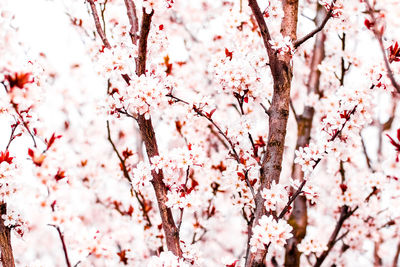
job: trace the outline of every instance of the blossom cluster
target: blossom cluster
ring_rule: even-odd
[[[174,0],[143,0],[143,1],[142,5],[145,10],[146,13],[150,15],[153,10],[156,10],[156,12],[163,12],[172,7],[172,5],[174,2]]]
[[[294,49],[292,41],[289,36],[282,37],[284,36],[280,35],[276,37],[274,37],[274,39],[269,41],[269,45],[270,44],[272,49],[276,50],[277,52],[278,53],[282,55],[288,54],[292,54],[294,53]]]
[[[266,208],[267,211],[274,211],[276,210],[278,205],[285,205],[288,201],[288,193],[285,188],[282,184],[276,184],[274,180],[273,182],[270,189],[264,188],[261,193],[261,195],[265,200],[264,204]]]
[[[167,99],[166,96],[169,90],[165,83],[162,82],[153,76],[140,75],[139,77],[135,75],[130,81],[129,86],[122,86],[122,89],[113,88],[110,93],[112,97],[110,105],[111,109],[111,114],[115,114],[119,117],[121,112],[131,114],[134,116],[139,116],[137,115],[145,116],[146,119],[149,119],[151,113],[162,105],[167,103]]]
[[[253,228],[253,234],[250,240],[251,250],[253,253],[258,249],[263,249],[267,245],[271,244],[278,249],[283,249],[287,239],[291,238],[293,236],[291,232],[293,228],[283,219],[277,220],[271,215],[268,216],[264,215],[260,218],[258,225]]]
[[[159,256],[153,256],[149,261],[147,266],[152,267],[166,266],[173,267],[186,267],[191,266],[188,264],[182,259],[176,256],[172,253],[172,252],[169,251],[165,252],[161,252]]]
[[[306,255],[306,256],[312,254],[310,253],[314,253],[318,256],[324,251],[328,249],[326,244],[325,244],[318,239],[316,238],[312,239],[308,237],[304,239],[303,239],[301,243],[297,245],[299,251]]]
[[[326,0],[319,0],[319,2],[322,6],[326,7],[325,8],[328,12],[331,11],[332,13],[332,17],[337,18],[341,16],[343,12],[343,4],[341,1],[341,0],[336,1]]]
[[[264,75],[260,75],[260,73],[264,72],[267,64],[267,58],[263,55],[245,55],[241,49],[231,49],[225,48],[224,52],[219,54],[212,62],[211,67],[214,74],[213,78],[217,81],[222,92],[239,97],[243,98],[246,103],[251,99],[261,99],[265,93],[265,90],[262,85],[265,78],[260,78]]]

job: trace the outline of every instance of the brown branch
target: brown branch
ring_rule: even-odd
[[[192,107],[193,111],[198,115],[205,118],[206,119],[216,128],[218,132],[228,143],[233,153],[233,155],[236,161],[240,163],[240,158],[237,152],[233,143],[229,138],[216,123],[211,117],[204,113],[204,111],[200,108],[193,106]],[[170,98],[177,102],[181,102],[187,105],[190,105],[190,103],[169,93],[169,94],[165,95]]]
[[[116,146],[111,137],[111,133],[109,123],[109,121],[107,121],[107,138],[110,143],[120,162],[124,176],[128,181],[132,187],[132,180],[129,174],[128,170],[126,166],[126,160],[122,158]],[[152,226],[151,220],[150,219],[146,205],[146,200],[145,200],[143,195],[132,188],[131,187],[131,189],[135,196],[138,202],[141,207],[143,215],[147,222],[147,226]]]
[[[15,267],[15,266],[11,242],[10,228],[4,225],[4,220],[1,216],[2,215],[7,214],[7,204],[5,203],[1,203],[0,205],[0,247],[1,255],[0,260],[2,264],[3,267]]]
[[[365,156],[366,162],[369,169],[372,170],[371,160],[370,159],[367,152],[365,143],[364,139],[360,133],[361,142],[363,150],[363,152]]]
[[[103,4],[100,3],[100,12],[102,20],[103,28],[103,30],[106,37],[106,29],[105,14],[106,7],[108,0],[105,0]]]
[[[16,130],[19,125],[19,121],[17,119],[15,123],[15,125],[14,123],[11,127],[11,132],[9,140],[5,149],[7,151],[9,148],[12,142],[18,135],[14,135]]]
[[[193,111],[198,115],[205,118],[206,119],[216,128],[219,134],[217,137],[228,150],[231,149],[233,153],[233,155],[236,161],[240,164],[240,158],[237,152],[233,143],[229,138],[209,115],[205,114],[201,108],[196,108],[198,107],[193,106]],[[250,182],[248,178],[248,171],[246,170],[242,170],[245,174],[245,181],[251,192],[253,197],[254,200],[255,198],[255,194],[254,189]],[[169,93],[169,94],[165,95],[170,98],[177,102],[181,102],[187,105],[191,105],[186,101],[181,99]],[[221,136],[228,142],[229,146],[225,143],[221,137]],[[210,128],[211,132],[215,134],[215,130],[214,132],[211,126]],[[251,141],[252,143],[252,138],[250,133],[247,134],[249,135]],[[254,149],[254,145],[253,143],[253,147]]]
[[[290,206],[293,202],[300,194],[302,192],[302,188],[303,188],[307,181],[308,180],[303,180],[299,187],[294,194],[290,197],[288,202],[278,217],[279,219],[283,218],[286,213],[289,209]],[[347,123],[350,119],[350,116],[354,114],[356,110],[357,106],[356,105],[350,113],[349,117],[347,118],[346,119],[342,126],[340,130],[339,130],[333,135],[329,141],[330,142],[334,141],[341,133],[345,127]],[[321,158],[319,158],[315,163],[313,167],[313,170],[316,170],[315,169],[321,161]],[[371,194],[375,193],[375,190],[371,193]]]
[[[269,58],[269,65],[273,80],[273,98],[268,112],[269,118],[267,149],[262,159],[260,174],[260,181],[261,185],[258,190],[255,201],[256,207],[254,214],[253,226],[258,224],[259,219],[266,213],[264,205],[264,200],[261,195],[261,191],[265,188],[270,188],[272,181],[278,183],[281,172],[287,124],[289,113],[290,93],[293,68],[291,62],[291,55],[287,53],[283,55],[278,54],[272,48],[269,42],[271,39],[265,20],[256,0],[249,0],[249,5],[256,20]],[[284,15],[281,25],[281,32],[283,36],[287,36],[293,40],[297,39],[298,0],[283,0],[282,4]],[[246,267],[263,266],[268,248],[258,250],[254,253],[250,253],[250,244],[247,244]]]
[[[293,43],[294,48],[298,48],[298,47],[323,29],[328,21],[332,16],[333,8],[336,1],[337,0],[333,0],[331,4],[330,8],[326,15],[324,19],[318,27],[303,37],[297,40]]]
[[[37,146],[37,145],[36,141],[35,136],[30,129],[28,125],[28,122],[25,121],[21,113],[21,112],[18,107],[18,104],[17,104],[12,101],[11,102],[11,103],[14,109],[22,123],[24,127],[27,131],[28,133],[31,137],[33,141],[35,149]]]
[[[353,209],[350,209],[347,205],[343,205],[341,208],[341,213],[334,230],[332,233],[327,245],[328,249],[326,250],[318,257],[314,267],[318,267],[321,266],[324,261],[336,243],[343,238],[350,232],[348,231],[347,231],[342,235],[338,238],[337,237],[343,225],[344,221],[354,214],[354,212],[358,210],[359,206],[357,206]],[[374,187],[371,193],[366,197],[364,201],[368,202],[371,196],[377,193],[377,188]]]
[[[130,32],[129,32],[133,43],[136,44],[139,37],[138,34],[139,29],[138,18],[136,12],[136,7],[133,1],[131,0],[124,0],[127,11],[127,15],[129,20],[130,26],[131,24]]]
[[[96,29],[105,47],[109,49],[111,48],[111,46],[109,42],[101,25],[100,21],[94,0],[86,0],[89,2],[92,13],[92,15],[94,19]]]
[[[331,235],[331,236],[327,245],[328,249],[326,250],[318,257],[314,267],[318,267],[321,266],[324,261],[338,240],[337,237],[343,225],[344,221],[352,215],[358,208],[358,207],[354,208],[353,210],[349,209],[349,207],[345,205],[341,207],[341,211],[340,216],[337,222],[334,230]]]
[[[49,225],[53,227],[57,230],[60,240],[61,241],[64,255],[67,267],[71,267],[71,265],[68,254],[67,248],[65,243],[64,236],[59,226],[58,226],[51,224]]]
[[[306,234],[308,221],[307,200],[305,196],[298,196],[305,184],[304,175],[301,165],[294,163],[292,167],[292,178],[301,181],[300,187],[291,198],[291,202],[287,204],[278,217],[283,218],[293,201],[293,208],[288,222],[293,228],[293,237],[287,241],[287,244],[285,248],[285,267],[300,267],[300,262],[301,252],[298,251],[297,245],[302,241]],[[307,86],[307,90],[308,94],[315,93],[321,96],[321,93],[319,89],[321,73],[318,68],[325,56],[325,43],[326,37],[324,33],[320,32],[316,36],[310,67],[310,71]],[[312,123],[314,116],[314,108],[310,106],[305,106],[302,114],[297,116],[296,115],[297,127],[297,136],[296,149],[307,146],[309,143],[311,135]],[[320,24],[326,12],[322,6],[317,3],[317,14],[315,20],[316,24]]]
[[[271,39],[270,34],[262,13],[260,9],[256,0],[249,0],[249,5],[256,20],[259,27],[262,38],[269,57],[269,65],[271,69],[271,70],[277,66],[277,60],[278,60],[275,52],[272,48],[270,43],[269,42]]]
[[[164,231],[168,249],[175,255],[182,258],[182,252],[180,246],[179,230],[178,229],[173,218],[172,212],[170,208],[166,206],[167,198],[167,188],[163,180],[164,178],[162,170],[156,171],[152,169],[152,184],[154,188]],[[136,59],[136,76],[146,75],[146,64],[147,40],[150,30],[151,22],[154,11],[149,14],[147,14],[143,8],[143,14],[142,18],[139,42],[138,55]],[[145,145],[147,154],[149,159],[159,155],[157,142],[151,118],[147,120],[143,115],[139,115],[137,121],[142,139]]]
[[[378,29],[377,28],[377,22],[376,18],[374,14],[374,10],[370,4],[368,0],[364,0],[367,6],[367,12],[368,12],[370,16],[372,21],[371,22],[373,26],[373,32],[375,36],[375,37],[378,41],[382,54],[385,65],[387,71],[387,75],[391,82],[394,88],[396,89],[397,93],[400,93],[400,86],[397,82],[395,78],[388,59],[386,55],[386,51],[384,47],[383,40],[383,33]]]

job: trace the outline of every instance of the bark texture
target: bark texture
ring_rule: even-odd
[[[259,27],[263,41],[268,53],[271,72],[273,78],[274,86],[273,98],[268,112],[269,116],[269,132],[267,146],[267,150],[262,161],[262,165],[260,177],[261,185],[256,196],[256,207],[253,220],[253,227],[256,225],[261,217],[266,214],[261,193],[264,188],[270,188],[272,181],[279,182],[281,170],[287,123],[289,112],[290,94],[292,75],[291,54],[279,55],[271,47],[269,43],[271,39],[268,29],[261,11],[256,0],[249,0],[249,5],[251,9]],[[289,36],[292,40],[296,40],[297,23],[298,17],[298,0],[283,0],[282,3],[284,13],[284,17],[282,21],[281,32],[283,36]],[[265,266],[265,258],[268,248],[247,254],[246,267],[255,266]]]
[[[167,189],[163,181],[163,175],[162,171],[156,172],[152,170],[152,182],[156,196],[166,240],[167,248],[175,255],[181,257],[182,253],[180,245],[179,231],[175,224],[171,209],[166,206],[167,196]],[[138,48],[138,55],[136,59],[136,76],[146,75],[147,42],[151,24],[152,18],[154,11],[148,14],[142,9],[143,14],[140,29]],[[137,121],[142,139],[145,145],[147,154],[149,159],[155,156],[159,155],[157,141],[155,135],[154,128],[150,117],[147,121],[146,117],[139,114]],[[105,47],[111,50],[111,46],[104,31],[101,26],[94,0],[88,0],[90,5],[96,28],[97,31]],[[135,6],[132,0],[126,0],[127,13],[131,26],[132,42],[136,45],[137,38],[133,35],[138,26],[136,20],[137,20]],[[129,85],[130,79],[126,74],[122,74],[123,78]]]
[[[288,222],[293,228],[293,237],[289,239],[286,247],[285,258],[285,266],[290,267],[296,267],[300,266],[300,259],[301,253],[298,251],[297,246],[306,235],[307,221],[307,205],[305,196],[300,196],[295,199],[293,209]],[[318,66],[324,58],[324,45],[326,37],[324,33],[320,32],[316,36],[310,68],[310,73],[307,86],[308,88],[308,93],[313,93],[320,94],[319,88],[320,72]],[[296,150],[309,144],[313,118],[314,116],[314,108],[306,105],[303,112],[297,119],[298,131],[297,135]],[[304,177],[304,173],[299,164],[293,164],[292,174],[292,178],[298,180],[303,181]],[[326,12],[319,4],[317,10],[316,24],[320,24]]]
[[[182,257],[182,252],[180,248],[180,244],[179,231],[174,221],[171,209],[166,206],[167,196],[167,189],[163,181],[163,173],[161,170],[157,173],[154,169],[152,172],[152,182],[155,192],[162,221],[162,224],[168,249],[175,255]],[[149,14],[143,11],[143,16],[141,26],[139,42],[139,52],[136,61],[136,73],[138,76],[146,74],[146,63],[147,39],[150,29],[151,20],[153,13]],[[154,128],[150,117],[148,121],[144,116],[139,115],[137,120],[141,136],[146,148],[146,151],[149,159],[155,156],[159,155],[157,141],[155,135]]]
[[[4,224],[4,220],[3,220],[0,215],[0,243],[1,257],[0,259],[3,267],[15,267],[14,259],[12,250],[11,241],[10,228],[6,227]],[[0,203],[0,211],[1,215],[6,214],[7,209],[7,205],[6,203],[2,203],[1,205]]]

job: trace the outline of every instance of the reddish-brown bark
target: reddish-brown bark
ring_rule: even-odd
[[[3,204],[0,204],[0,243],[1,257],[0,259],[3,267],[13,267],[15,266],[11,242],[10,228],[9,228],[4,225],[4,221],[1,217],[1,215],[6,214],[7,212],[7,204],[5,203],[1,203]]]
[[[163,181],[163,173],[161,170],[157,173],[154,169],[152,172],[152,182],[155,192],[158,204],[164,232],[168,249],[174,254],[178,256],[182,256],[182,252],[180,248],[180,244],[179,231],[174,221],[171,209],[166,206],[167,196],[167,189]],[[138,56],[136,60],[136,73],[138,76],[145,75],[146,69],[146,61],[147,39],[150,29],[151,20],[153,13],[147,14],[143,9],[143,16],[141,26],[139,42],[139,49]],[[151,118],[147,120],[143,115],[139,115],[137,120],[141,136],[146,148],[147,154],[149,158],[159,155],[157,142]]]
[[[261,195],[261,191],[265,188],[270,188],[272,181],[279,182],[283,156],[287,122],[289,114],[290,91],[291,87],[292,73],[291,54],[279,55],[271,48],[269,42],[271,38],[263,16],[256,0],[249,0],[249,5],[258,24],[269,58],[270,68],[274,83],[273,98],[268,112],[269,116],[269,133],[267,145],[267,150],[262,161],[261,176],[261,185],[256,197],[256,207],[253,219],[253,227],[257,224],[259,220],[266,212],[263,203],[264,201]],[[289,36],[292,40],[296,40],[297,23],[298,17],[298,0],[284,0],[282,3],[284,13],[284,17],[282,21],[281,32],[283,36]],[[267,249],[263,250],[259,250],[254,253],[247,254],[246,267],[255,266],[264,266]]]
[[[155,192],[159,209],[162,222],[162,226],[165,233],[166,243],[169,251],[180,257],[182,256],[180,245],[179,231],[174,221],[171,209],[166,206],[167,196],[167,189],[163,181],[163,172],[152,171],[152,182]],[[136,59],[136,75],[140,76],[146,74],[147,41],[150,30],[151,22],[154,11],[149,14],[147,14],[143,8],[143,14],[140,29],[138,48],[138,55]],[[138,115],[137,120],[141,137],[145,145],[147,154],[149,159],[155,156],[159,155],[157,141],[155,135],[154,128],[150,117],[148,120],[142,115]],[[91,8],[97,31],[106,48],[111,48],[111,47],[100,24],[96,8],[94,4],[93,0],[88,0]],[[132,2],[128,1],[127,9],[128,15],[131,23],[135,24],[135,20]],[[129,78],[123,73],[123,77],[125,81],[129,82]],[[132,40],[134,42],[133,37]]]
[[[300,196],[295,199],[293,209],[288,222],[293,228],[293,237],[289,239],[286,247],[285,260],[285,266],[296,267],[300,266],[300,259],[301,253],[298,251],[297,246],[305,236],[307,225],[307,208],[306,199],[304,196]],[[319,94],[319,81],[321,73],[318,68],[324,57],[324,45],[326,37],[324,33],[320,32],[316,36],[310,68],[309,80],[307,85],[308,93],[314,93]],[[314,108],[309,106],[305,106],[303,113],[296,118],[298,128],[296,150],[309,144],[310,137],[312,126],[312,122],[314,115]],[[303,181],[304,177],[304,172],[299,164],[293,164],[292,174],[292,178],[298,180]],[[317,11],[316,23],[320,24],[324,17],[326,13],[323,7],[318,4]]]

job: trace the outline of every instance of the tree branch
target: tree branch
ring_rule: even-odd
[[[97,10],[95,5],[94,0],[86,0],[89,2],[92,13],[92,15],[94,19],[96,29],[105,47],[109,49],[111,48],[111,46],[109,42],[101,25]]]
[[[57,230],[60,240],[61,241],[64,255],[67,267],[71,267],[71,265],[68,254],[67,248],[65,242],[63,233],[61,231],[60,227],[55,225],[50,224],[50,226],[54,227]]]
[[[129,32],[133,43],[136,44],[139,37],[138,35],[139,27],[138,20],[136,12],[136,7],[133,1],[131,0],[124,0],[127,11],[127,14],[131,27]]]
[[[163,180],[164,178],[162,170],[156,171],[152,170],[152,182],[155,192],[166,240],[168,249],[175,255],[182,258],[182,252],[180,246],[179,230],[178,229],[173,218],[172,212],[170,208],[166,206],[167,198],[167,188]],[[147,40],[150,30],[151,22],[154,11],[149,14],[147,14],[143,8],[143,14],[142,18],[139,42],[138,55],[136,59],[136,76],[146,75],[146,64]],[[137,121],[142,139],[144,142],[149,160],[153,157],[159,155],[157,142],[151,118],[147,120],[144,115],[139,115]]]
[[[374,11],[368,0],[364,0],[367,6],[367,11],[369,14],[371,18],[373,27],[373,32],[375,36],[375,37],[378,41],[383,57],[383,58],[387,72],[387,75],[391,82],[394,88],[396,89],[397,93],[400,93],[400,86],[397,82],[395,78],[388,59],[386,55],[386,51],[384,47],[382,36],[382,32],[378,29],[377,28],[377,22],[376,18],[374,14]]]
[[[341,207],[341,213],[334,230],[332,233],[327,246],[329,248],[326,250],[318,257],[314,267],[318,267],[321,266],[324,261],[338,240],[337,237],[345,220],[351,216],[358,208],[358,207],[354,208],[353,210],[349,209],[349,207],[345,205]]]
[[[111,137],[111,133],[109,123],[109,121],[107,121],[107,132],[108,136],[107,138],[110,143],[120,162],[124,176],[127,179],[131,186],[131,189],[135,196],[138,202],[141,207],[143,215],[147,222],[147,226],[152,226],[152,224],[149,216],[148,213],[146,205],[146,201],[143,196],[140,192],[138,192],[132,188],[132,180],[129,174],[128,170],[126,166],[126,160],[122,158],[116,146]]]
[[[270,188],[272,181],[279,182],[281,172],[286,132],[286,128],[289,114],[290,94],[293,67],[291,63],[291,54],[287,53],[282,55],[273,50],[269,42],[271,39],[266,23],[256,0],[249,0],[249,5],[256,20],[265,46],[269,57],[269,63],[274,85],[272,102],[268,113],[269,119],[267,149],[262,160],[260,174],[260,186],[256,195],[255,203],[256,207],[254,214],[253,227],[258,224],[259,219],[266,213],[264,205],[264,200],[261,195],[263,188]],[[290,37],[294,41],[296,37],[298,14],[298,0],[283,0],[282,3],[284,14],[281,25],[281,35]],[[263,266],[264,264],[267,249],[259,249],[254,253],[250,253],[250,244],[247,244],[246,267]]]
[[[333,0],[331,4],[330,8],[326,15],[326,16],[319,26],[315,29],[303,37],[297,40],[293,43],[293,45],[295,49],[312,37],[323,29],[328,21],[332,16],[333,8],[336,1],[337,0]]]

